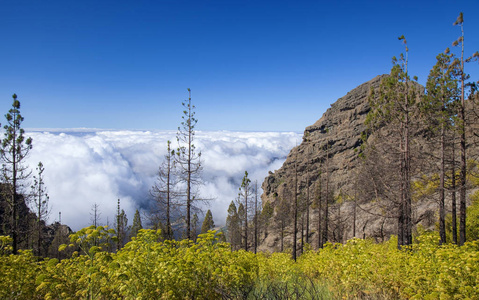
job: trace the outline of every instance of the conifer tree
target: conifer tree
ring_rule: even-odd
[[[259,202],[258,191],[258,187],[257,180],[255,180],[254,195],[254,218],[253,222],[254,228],[254,251],[255,255],[257,253],[259,234],[260,221],[261,211],[261,205]]]
[[[167,141],[167,153],[162,164],[159,168],[157,176],[157,180],[150,190],[150,193],[155,200],[155,204],[150,213],[155,221],[156,222],[160,222],[165,224],[165,228],[164,237],[167,239],[173,239],[172,220],[172,213],[179,207],[178,199],[179,193],[176,188],[177,184],[176,168],[174,159],[175,157],[175,151],[171,149],[171,142]]]
[[[49,209],[49,197],[46,190],[44,180],[44,174],[43,176],[44,168],[42,162],[39,162],[37,168],[37,176],[34,176],[34,181],[32,187],[31,185],[33,200],[33,209],[36,215],[36,228],[37,240],[36,251],[35,251],[38,256],[41,256],[41,252],[43,240],[43,235],[42,230],[43,226],[42,222],[45,222],[50,212]]]
[[[198,229],[198,225],[199,219],[197,213],[194,213],[191,222],[191,231],[192,239],[195,243],[197,239]]]
[[[215,226],[214,223],[211,211],[209,210],[208,210],[203,221],[201,229],[201,233],[207,233],[209,229],[210,230],[214,229]]]
[[[459,210],[460,217],[459,232],[459,245],[463,245],[466,241],[466,184],[467,168],[466,145],[466,129],[467,125],[466,120],[466,88],[470,88],[470,96],[473,96],[475,89],[477,88],[476,83],[465,83],[471,77],[465,73],[465,62],[475,61],[479,60],[479,52],[477,51],[471,56],[467,58],[464,57],[464,20],[462,11],[453,24],[454,26],[458,25],[461,29],[461,35],[457,40],[453,42],[453,46],[461,46],[461,56],[460,60],[456,60],[456,62],[459,66],[460,71],[461,95],[460,93],[461,104],[459,110],[458,120],[460,139],[460,165],[459,188],[459,201],[460,205]]]
[[[245,223],[245,208],[243,203],[238,201],[238,211],[237,209],[238,217],[238,222],[240,230],[241,240],[240,244],[243,248],[244,250],[245,238],[244,234],[245,230],[244,226],[248,226]]]
[[[459,210],[460,217],[459,232],[459,245],[463,245],[466,240],[466,135],[465,98],[465,85],[466,75],[464,72],[464,40],[463,17],[462,11],[453,25],[459,25],[461,29],[461,36],[453,44],[453,46],[461,45],[460,71],[461,93],[461,103],[459,111],[460,143],[460,150],[461,154],[460,165],[459,192],[459,201],[460,205]]]
[[[132,225],[130,229],[130,240],[132,237],[136,237],[140,229],[144,229],[143,228],[139,211],[136,209],[133,220]]]
[[[118,199],[116,221],[117,241],[117,251],[121,249],[123,246],[127,237],[128,219],[124,210],[122,208],[120,211],[120,199]]]
[[[191,214],[193,203],[193,201],[201,199],[196,198],[193,189],[194,186],[200,184],[200,175],[202,171],[201,152],[197,152],[196,148],[194,144],[195,128],[197,121],[195,117],[195,107],[192,103],[191,98],[191,91],[188,87],[189,97],[187,101],[181,102],[184,108],[181,125],[178,129],[177,136],[177,140],[179,144],[176,154],[176,161],[180,169],[181,180],[186,183],[186,235],[187,239],[192,239],[191,228]]]
[[[228,215],[226,220],[227,234],[227,241],[230,243],[233,250],[237,250],[240,246],[241,242],[241,231],[239,222],[239,218],[236,206],[233,200],[229,205],[228,210]]]
[[[456,156],[455,152],[456,146],[456,130],[454,127],[452,130],[451,152],[452,150],[451,157],[450,167],[451,181],[450,189],[451,193],[451,203],[452,231],[452,235],[453,243],[458,244],[457,227],[457,210],[456,187]]]
[[[244,232],[244,248],[247,252],[248,250],[248,240],[249,242],[248,234],[249,220],[248,222],[249,210],[252,208],[249,205],[251,201],[251,197],[253,192],[250,185],[251,181],[248,177],[248,173],[249,172],[245,171],[245,174],[242,180],[242,183],[239,189],[238,199],[239,199],[244,206],[244,228],[243,226]]]
[[[24,119],[20,112],[20,102],[17,98],[16,94],[12,95],[13,100],[12,107],[5,116],[7,123],[4,127],[5,131],[1,146],[0,153],[3,163],[2,170],[3,180],[7,185],[7,201],[10,214],[10,220],[9,224],[10,234],[13,240],[12,246],[14,255],[18,252],[19,226],[19,219],[20,217],[18,213],[20,204],[25,199],[20,196],[23,181],[29,177],[30,173],[25,165],[23,165],[24,160],[32,148],[32,139],[24,136],[25,130],[20,126]]]
[[[389,142],[390,146],[396,146],[396,150],[390,150],[397,155],[394,161],[398,167],[398,185],[399,195],[396,201],[396,215],[398,223],[398,248],[412,243],[412,217],[411,184],[411,153],[412,119],[418,111],[417,92],[410,82],[410,77],[408,73],[408,48],[405,36],[397,38],[405,45],[405,55],[401,54],[399,60],[393,56],[393,67],[389,76],[382,80],[378,93],[372,89],[370,99],[371,110],[367,117],[366,123],[374,130],[378,132],[381,127],[386,124],[391,126],[394,130]]]
[[[424,101],[422,109],[426,118],[427,123],[430,130],[433,134],[439,137],[440,142],[440,158],[439,167],[440,171],[439,194],[439,222],[440,244],[446,243],[446,234],[445,219],[446,215],[445,202],[446,159],[446,153],[448,146],[446,134],[452,130],[452,120],[454,116],[455,110],[454,106],[459,94],[457,86],[457,76],[459,72],[457,64],[453,64],[453,56],[447,48],[445,52],[437,56],[437,63],[430,72],[427,82],[427,94],[423,97]]]

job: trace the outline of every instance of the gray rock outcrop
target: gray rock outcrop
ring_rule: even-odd
[[[332,203],[329,214],[331,218],[329,240],[343,242],[353,237],[372,237],[379,241],[386,239],[392,234],[396,234],[397,220],[388,213],[375,206],[373,199],[363,199],[359,206],[357,202],[343,200],[356,198],[354,194],[357,190],[358,178],[361,161],[359,155],[363,141],[362,134],[367,131],[366,118],[370,110],[368,99],[371,89],[379,88],[382,79],[389,75],[380,75],[354,89],[336,101],[323,115],[318,121],[305,129],[301,144],[292,149],[282,167],[274,172],[269,173],[262,185],[263,191],[262,197],[263,207],[267,203],[274,208],[278,205],[281,198],[290,198],[293,190],[295,172],[297,173],[299,193],[303,199],[309,191],[310,209],[310,219],[309,242],[315,249],[318,242],[317,226],[318,218],[315,209],[315,193],[321,172],[323,193],[325,188],[324,177],[328,178],[328,187],[332,199],[344,199]],[[415,202],[413,221],[429,229],[434,229],[436,220],[437,202],[429,200]],[[260,249],[266,251],[277,251],[279,247],[279,235],[274,229],[274,220],[267,236],[263,237]],[[415,140],[423,148],[427,147],[424,137],[418,135]],[[285,245],[292,245],[292,233],[285,238]],[[368,178],[361,174],[361,185],[368,185]],[[431,168],[422,170],[423,174],[431,174]],[[353,225],[353,212],[356,216],[356,221]],[[328,175],[325,174],[326,163]],[[291,225],[287,231],[292,232]]]

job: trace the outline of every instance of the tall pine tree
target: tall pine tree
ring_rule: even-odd
[[[242,183],[239,189],[238,200],[243,204],[244,210],[244,228],[243,226],[244,232],[244,244],[243,246],[244,250],[248,251],[249,241],[248,232],[249,222],[249,218],[248,218],[250,213],[251,207],[250,205],[252,201],[251,197],[253,193],[252,189],[250,185],[251,181],[248,177],[248,172],[245,170],[245,174],[242,180]]]
[[[9,228],[11,236],[13,240],[13,253],[16,254],[18,250],[19,236],[19,210],[20,206],[25,200],[20,194],[22,186],[22,182],[29,177],[30,173],[27,167],[23,165],[25,159],[32,147],[32,139],[24,136],[25,131],[21,126],[24,119],[20,112],[20,102],[17,98],[16,94],[12,95],[13,100],[12,107],[6,115],[7,124],[4,127],[5,131],[1,146],[0,153],[3,162],[2,169],[3,180],[6,184],[7,192],[7,200],[10,217]]]
[[[465,73],[465,62],[470,62],[479,60],[479,52],[476,51],[473,55],[467,58],[464,57],[464,19],[462,11],[453,24],[455,26],[460,26],[461,30],[461,35],[457,40],[453,42],[453,46],[461,46],[461,58],[455,61],[459,65],[461,89],[460,96],[461,102],[458,119],[460,142],[460,165],[459,188],[460,205],[459,210],[460,217],[459,232],[459,245],[463,245],[466,241],[466,186],[467,168],[466,145],[466,133],[467,129],[466,112],[466,89],[469,89],[469,96],[473,96],[477,85],[473,82],[465,82],[471,77]]]
[[[388,137],[388,143],[396,148],[389,153],[395,153],[395,157],[391,163],[397,167],[398,188],[399,192],[398,199],[395,199],[398,236],[398,248],[412,243],[412,207],[411,184],[411,143],[413,118],[416,114],[418,109],[417,92],[415,88],[411,83],[410,77],[408,73],[408,53],[409,51],[405,37],[402,36],[398,38],[405,46],[405,55],[401,53],[400,58],[393,57],[393,66],[389,76],[383,79],[378,92],[373,89],[369,101],[372,109],[368,115],[366,121],[370,128],[378,132],[382,126],[387,125],[393,130],[392,135]]]
[[[445,220],[446,216],[445,199],[446,179],[447,149],[455,147],[448,142],[448,133],[452,133],[453,120],[455,112],[455,104],[459,94],[457,86],[457,76],[459,72],[457,65],[453,63],[453,56],[447,48],[445,52],[436,56],[437,62],[430,72],[428,78],[426,87],[428,93],[422,98],[424,99],[422,107],[423,114],[426,118],[428,127],[433,137],[438,137],[440,146],[439,171],[440,176],[439,189],[439,224],[440,244],[446,243],[446,231]],[[455,208],[455,202],[452,206]],[[454,163],[454,158],[451,162]]]
[[[189,97],[187,101],[181,102],[184,108],[181,125],[178,129],[177,135],[177,139],[179,146],[176,153],[176,161],[180,169],[181,180],[186,184],[186,197],[185,201],[186,211],[186,239],[192,239],[191,228],[191,213],[193,206],[193,201],[198,200],[193,190],[194,186],[200,184],[200,175],[202,171],[201,152],[197,152],[196,148],[194,144],[195,128],[198,120],[195,117],[195,107],[192,103],[191,96],[191,90],[188,88]]]

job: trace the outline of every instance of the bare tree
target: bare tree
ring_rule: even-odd
[[[318,219],[317,227],[318,245],[318,249],[319,249],[323,248],[322,229],[322,200],[322,176],[321,178],[322,173],[323,172],[319,171],[318,178],[316,185],[316,204]]]
[[[100,205],[96,203],[94,203],[91,208],[90,216],[90,220],[93,226],[94,225],[96,227],[100,225],[100,223],[101,213],[99,207]]]
[[[294,187],[292,192],[293,194],[293,248],[293,260],[296,261],[297,257],[297,243],[298,211],[298,178],[297,157],[297,150],[296,152],[294,162]]]
[[[329,226],[328,228],[329,214],[330,195],[329,184],[329,150],[330,146],[328,141],[326,145],[324,147],[326,154],[324,166],[325,170],[325,182],[326,180],[325,189],[325,193],[323,198],[323,196],[320,198],[324,199],[323,210],[324,208],[323,215],[322,238],[321,245],[324,245],[328,240],[328,234]]]
[[[171,142],[167,141],[167,153],[164,158],[163,162],[159,168],[156,181],[150,190],[151,195],[155,201],[154,204],[150,211],[150,216],[154,221],[152,222],[164,222],[165,231],[164,236],[167,239],[173,239],[172,221],[173,213],[177,212],[179,205],[178,197],[180,196],[180,192],[177,189],[178,178],[177,176],[174,158],[175,158],[175,151],[171,149]]]
[[[306,243],[309,244],[309,239],[310,231],[309,233],[310,223],[310,208],[311,204],[310,195],[310,182],[309,173],[307,176],[307,183],[306,189],[307,187],[305,203],[306,213],[306,217],[305,215],[306,221],[306,234],[305,232],[306,238]]]
[[[49,216],[50,210],[48,200],[49,202],[49,196],[48,196],[44,181],[44,169],[43,164],[39,161],[37,168],[37,175],[33,177],[34,179],[33,185],[31,187],[32,191],[33,203],[33,209],[36,215],[36,230],[37,238],[36,253],[39,257],[42,253],[42,249],[43,235],[42,231],[44,224]]]

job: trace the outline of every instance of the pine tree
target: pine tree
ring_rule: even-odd
[[[473,55],[467,58],[464,58],[464,20],[462,11],[453,24],[454,26],[458,25],[461,29],[461,35],[457,40],[453,42],[453,46],[461,46],[461,56],[460,60],[456,60],[456,62],[459,66],[460,72],[461,92],[460,96],[461,102],[458,119],[459,119],[460,147],[460,165],[459,188],[459,200],[460,204],[459,211],[460,216],[459,233],[459,245],[463,245],[466,241],[466,186],[467,168],[466,145],[466,129],[467,125],[466,120],[466,89],[470,87],[470,97],[474,94],[475,89],[477,88],[476,83],[465,83],[471,77],[465,73],[465,62],[470,62],[479,60],[479,52],[476,51]]]
[[[255,179],[254,197],[255,195],[254,208],[254,218],[253,222],[254,228],[254,251],[255,255],[257,253],[259,234],[260,221],[261,211],[261,204],[258,202],[260,201],[258,195],[258,185],[256,180]]]
[[[230,243],[233,250],[237,250],[240,246],[241,244],[241,231],[239,222],[239,218],[236,206],[233,200],[229,205],[228,210],[228,215],[226,220],[227,236],[227,241]]]
[[[193,186],[200,184],[200,175],[202,171],[201,152],[197,152],[196,148],[194,144],[195,128],[197,121],[195,117],[195,107],[192,103],[191,98],[191,91],[188,87],[189,96],[188,101],[181,102],[184,108],[181,125],[178,129],[177,136],[177,140],[179,144],[176,154],[176,161],[180,169],[181,180],[186,183],[186,235],[187,239],[192,239],[191,228],[191,212],[193,204],[193,201],[198,200],[193,193]]]
[[[126,241],[128,224],[128,219],[124,210],[122,208],[120,212],[120,199],[118,199],[117,211],[116,220],[117,242],[117,251],[121,249]]]
[[[445,197],[446,161],[446,153],[448,146],[446,134],[452,130],[452,122],[455,111],[455,104],[459,94],[457,86],[457,76],[459,72],[457,65],[453,63],[453,56],[447,48],[445,53],[441,53],[436,57],[437,63],[430,72],[426,86],[427,90],[427,94],[423,97],[424,100],[422,110],[426,118],[429,129],[433,135],[439,136],[440,150],[440,158],[439,167],[440,171],[439,194],[439,222],[440,244],[446,243],[446,232],[445,219],[446,215],[445,202]]]
[[[238,217],[238,221],[240,232],[241,239],[240,244],[243,248],[244,250],[245,238],[244,234],[245,230],[244,226],[247,226],[247,224],[245,224],[245,208],[243,204],[243,203],[238,200],[238,208],[237,213]]]
[[[164,158],[164,160],[158,171],[157,180],[150,190],[150,194],[155,200],[155,204],[150,213],[151,217],[153,218],[155,223],[160,222],[165,224],[165,228],[164,237],[167,239],[173,239],[172,220],[172,213],[179,207],[178,198],[180,194],[176,189],[177,183],[176,169],[174,160],[175,156],[175,151],[171,149],[171,142],[167,141],[167,153]]]
[[[18,213],[20,205],[24,200],[20,195],[22,182],[29,177],[30,173],[23,164],[25,158],[32,148],[32,139],[24,136],[24,129],[20,127],[24,119],[20,112],[20,102],[17,98],[16,94],[12,95],[13,100],[12,107],[6,115],[7,125],[4,126],[5,131],[0,154],[3,161],[2,172],[3,180],[7,185],[7,197],[8,208],[10,212],[10,225],[9,223],[10,234],[13,240],[12,246],[14,255],[18,252],[19,226],[19,219],[20,217]]]
[[[452,235],[453,243],[458,244],[457,227],[457,210],[456,187],[456,157],[455,153],[456,143],[456,130],[454,127],[452,131],[451,152],[452,150],[451,156],[450,169],[451,179],[451,184],[450,188],[451,194],[451,203],[452,231]]]
[[[201,231],[202,235],[203,233],[207,233],[210,230],[214,229],[215,225],[213,219],[212,214],[210,210],[208,210],[205,216],[204,220],[202,224]]]
[[[460,163],[459,193],[459,197],[460,207],[459,206],[460,216],[459,241],[459,245],[463,245],[466,240],[466,137],[465,133],[466,129],[465,104],[465,85],[466,75],[464,72],[464,40],[463,17],[462,11],[454,23],[453,26],[459,25],[461,29],[461,37],[453,43],[453,46],[461,45],[460,73],[461,79],[460,78],[461,86],[461,103],[459,111],[460,143],[461,158]]]
[[[244,206],[244,228],[243,226],[244,232],[244,248],[247,252],[248,250],[248,244],[249,240],[248,235],[249,219],[248,221],[249,212],[251,209],[249,205],[251,201],[251,196],[253,192],[250,185],[251,181],[248,177],[248,173],[249,172],[245,171],[245,174],[242,180],[242,183],[239,189],[238,199],[239,199]]]
[[[140,213],[139,212],[137,208],[134,215],[134,216],[132,225],[130,229],[130,240],[132,237],[136,237],[140,229],[143,229],[141,221]]]
[[[410,82],[410,77],[408,73],[408,46],[405,38],[402,36],[398,38],[405,46],[405,55],[401,54],[399,60],[393,57],[393,67],[391,70],[390,76],[382,80],[377,96],[376,91],[372,90],[370,99],[371,111],[368,115],[366,121],[370,128],[378,132],[380,127],[385,124],[389,125],[394,129],[392,138],[397,140],[390,140],[389,143],[397,146],[396,150],[391,151],[398,153],[394,161],[398,163],[399,192],[400,190],[399,199],[395,201],[397,205],[398,235],[398,248],[412,243],[412,219],[411,174],[411,153],[412,119],[418,108],[416,99],[417,95],[416,90]]]
[[[197,239],[198,229],[198,225],[199,219],[197,213],[194,213],[191,222],[191,229],[192,239],[195,243]]]
[[[49,197],[46,191],[43,174],[44,170],[43,164],[40,161],[36,169],[37,169],[37,176],[34,176],[34,181],[31,187],[32,191],[33,203],[33,210],[36,215],[36,232],[37,236],[36,255],[41,256],[42,252],[43,235],[42,230],[43,226],[42,222],[45,223],[48,216],[50,212],[48,203]]]

